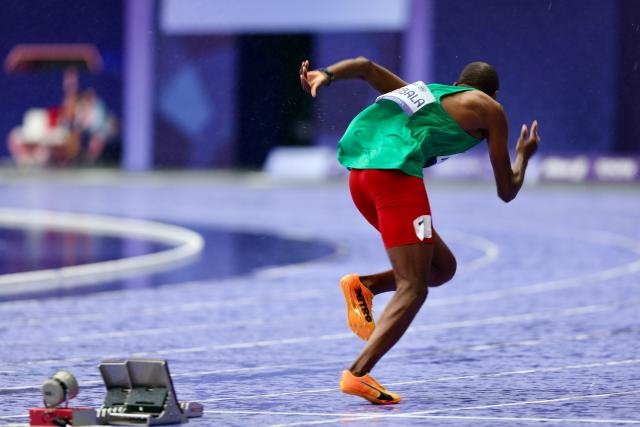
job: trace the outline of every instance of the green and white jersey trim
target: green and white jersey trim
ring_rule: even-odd
[[[421,81],[417,81],[403,87],[379,96],[376,99],[376,103],[382,100],[389,100],[394,102],[401,107],[404,112],[409,116],[411,116],[424,107],[429,104],[436,102],[436,98],[425,83]]]

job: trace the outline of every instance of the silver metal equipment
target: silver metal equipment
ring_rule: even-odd
[[[45,407],[51,408],[60,405],[61,403],[65,403],[65,407],[68,407],[68,401],[76,397],[79,389],[77,380],[70,372],[63,370],[53,375],[52,378],[44,382],[41,388]]]
[[[196,402],[178,402],[166,360],[150,359],[130,359],[125,361],[119,360],[112,360],[104,361],[98,366],[107,390],[107,394],[102,407],[97,410],[98,422],[102,424],[131,425],[157,425],[181,423],[187,422],[188,418],[201,417],[203,413],[203,406]]]

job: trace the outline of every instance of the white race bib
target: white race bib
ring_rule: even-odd
[[[411,116],[425,106],[436,101],[435,97],[424,82],[418,81],[377,97],[375,102],[378,102],[383,99],[390,100],[399,105],[408,116]]]

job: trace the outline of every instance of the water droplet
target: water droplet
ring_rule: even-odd
[[[548,11],[550,11],[552,7],[552,2],[550,1],[548,5]]]
[[[634,62],[633,70],[636,71],[638,70],[639,66],[639,62],[637,61]]]

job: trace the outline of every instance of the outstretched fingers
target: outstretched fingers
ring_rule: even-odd
[[[306,60],[302,62],[299,73],[300,75],[300,82],[303,90],[308,93],[312,90],[308,82],[308,70],[309,62],[310,61]]]
[[[537,141],[541,140],[540,139],[538,133],[538,124],[537,120],[534,120],[531,126],[531,134],[533,138]]]

